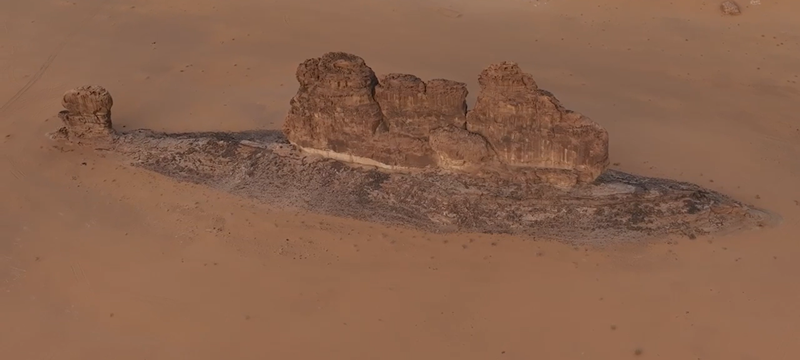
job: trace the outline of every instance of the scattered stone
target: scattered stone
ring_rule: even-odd
[[[740,15],[741,11],[739,6],[736,2],[732,1],[723,1],[720,5],[721,12],[725,15]]]

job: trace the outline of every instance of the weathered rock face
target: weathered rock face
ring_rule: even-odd
[[[440,168],[468,172],[477,176],[492,176],[523,183],[545,183],[565,187],[591,182],[601,174],[608,164],[608,135],[604,129],[586,117],[565,109],[552,94],[538,88],[531,75],[525,73],[514,63],[503,63],[490,66],[479,77],[481,91],[475,108],[468,112],[466,102],[468,92],[465,84],[443,79],[424,81],[415,76],[406,74],[389,74],[378,80],[373,72],[359,56],[342,53],[329,53],[319,58],[307,60],[298,67],[297,76],[301,88],[291,102],[291,108],[284,127],[287,138],[293,143],[308,151],[345,161],[396,168]]]
[[[343,53],[329,53],[319,58],[309,59],[299,65],[296,74],[300,87],[296,95],[291,101],[291,108],[284,125],[284,131],[291,141],[303,147],[347,153],[356,145],[370,140],[383,121],[383,114],[373,95],[377,79],[373,72],[359,56]]]
[[[414,75],[402,74],[390,74],[381,78],[375,90],[375,97],[380,105],[390,132],[421,138],[427,138],[432,130],[445,126],[455,125],[463,128],[465,123],[467,110],[466,99],[468,92],[465,84],[453,81],[441,79],[432,80],[426,83]]]
[[[736,2],[732,1],[723,1],[720,5],[720,9],[723,14],[726,15],[733,15],[733,16],[741,14],[741,10],[739,6]]]
[[[479,171],[481,166],[492,161],[494,154],[489,145],[483,137],[477,134],[469,132],[465,129],[451,125],[435,129],[431,131],[429,139],[429,144],[437,155],[438,165],[443,168]]]
[[[467,115],[467,130],[483,135],[496,151],[500,161],[511,169],[518,168],[552,169],[574,171],[578,183],[591,182],[604,171],[608,164],[608,134],[600,125],[577,113],[566,110],[552,94],[538,88],[531,75],[524,73],[516,63],[505,62],[487,67],[479,76],[480,92],[475,107]]]
[[[566,189],[507,180],[489,181],[459,171],[437,172],[422,171],[406,172],[387,172],[359,167],[350,167],[329,159],[306,156],[287,143],[279,133],[268,131],[236,133],[195,133],[169,134],[141,130],[120,134],[109,148],[119,157],[136,165],[182,181],[194,182],[243,196],[268,202],[273,207],[301,208],[314,212],[438,232],[471,232],[502,233],[588,244],[600,244],[658,238],[667,235],[693,237],[779,224],[780,217],[696,185],[662,179],[647,178],[608,170],[590,185]]]
[[[58,131],[60,135],[77,139],[84,138],[96,138],[105,137],[113,133],[111,117],[111,108],[113,105],[113,100],[109,92],[104,88],[100,86],[83,86],[67,91],[64,95],[62,101],[62,106],[66,109],[57,114],[66,126]]]

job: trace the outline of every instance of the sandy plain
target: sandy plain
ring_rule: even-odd
[[[0,354],[9,359],[412,359],[794,359],[800,356],[800,261],[800,84],[800,3],[784,0],[740,1],[742,16],[722,17],[716,1],[553,0],[545,1],[497,0],[344,0],[327,2],[306,0],[156,0],[2,1],[0,8]],[[728,235],[595,249],[574,247],[542,239],[472,234],[438,235],[271,207],[199,186],[176,182],[83,149],[58,150],[44,135],[60,126],[53,118],[64,90],[83,84],[101,84],[113,92],[115,127],[179,131],[279,129],[296,88],[294,69],[300,61],[331,50],[360,54],[377,73],[399,72],[464,81],[477,90],[477,73],[492,61],[515,60],[566,105],[594,119],[610,130],[612,167],[629,172],[694,182],[781,214],[784,223],[777,227]]]

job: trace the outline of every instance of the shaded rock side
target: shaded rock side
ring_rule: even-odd
[[[436,153],[438,165],[443,168],[474,171],[481,171],[484,166],[490,164],[493,159],[493,153],[485,139],[481,136],[470,132],[460,127],[450,125],[438,128],[431,131],[429,138],[429,143],[434,152]]]
[[[290,110],[284,125],[284,131],[290,141],[302,147],[352,154],[354,145],[370,141],[378,128],[383,125],[383,116],[379,105],[375,100],[373,94],[377,81],[375,74],[360,57],[348,53],[335,52],[326,54],[321,57],[307,60],[298,66],[296,74],[300,87],[297,93],[290,102]]]
[[[114,133],[112,126],[111,111],[113,104],[113,99],[110,93],[104,87],[91,85],[92,86],[83,86],[67,91],[62,98],[62,106],[66,108],[57,114],[65,126],[57,131],[55,135],[72,139],[85,139],[106,137]]]
[[[375,90],[375,97],[381,108],[389,132],[421,138],[428,138],[432,130],[443,127],[452,125],[463,128],[465,126],[467,109],[466,99],[468,92],[465,83],[442,79],[436,79],[425,82],[416,76],[407,74],[389,74],[381,78]]]
[[[564,186],[574,183],[588,183],[594,181],[608,166],[608,135],[606,130],[585,116],[565,109],[552,94],[539,88],[531,75],[523,72],[515,62],[504,62],[488,66],[478,77],[481,90],[474,108],[467,115],[467,129],[484,137],[496,152],[498,160],[513,172],[532,174],[536,182],[549,182]]]

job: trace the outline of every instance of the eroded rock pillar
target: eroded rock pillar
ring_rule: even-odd
[[[111,117],[111,109],[113,105],[113,99],[110,93],[103,87],[94,85],[83,86],[67,91],[62,98],[62,106],[66,109],[57,114],[66,126],[58,131],[63,135],[75,139],[85,139],[105,137],[114,134]]]

